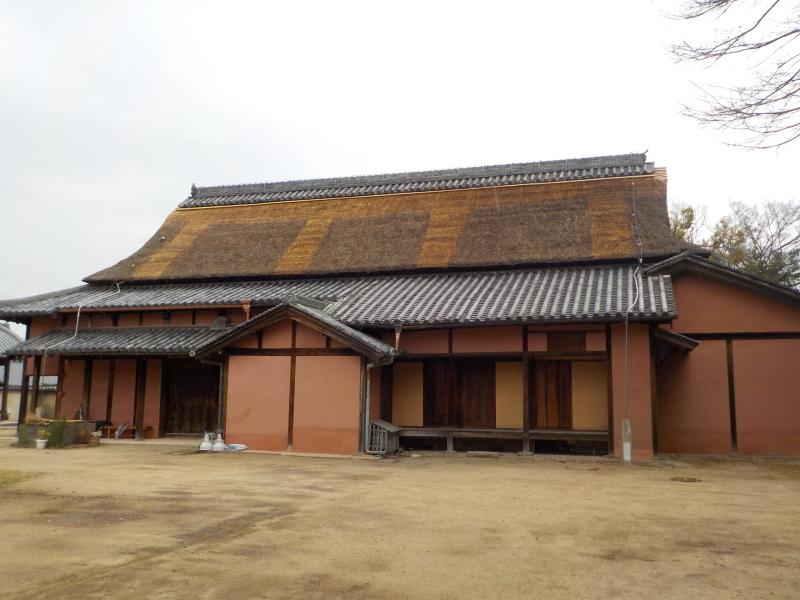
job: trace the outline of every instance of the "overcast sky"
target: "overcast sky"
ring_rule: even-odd
[[[0,1],[0,165],[4,252],[0,299],[74,286],[86,275],[114,263],[138,248],[187,194],[191,184],[213,185],[506,163],[646,151],[658,166],[668,167],[670,199],[709,205],[712,216],[724,212],[730,200],[755,201],[796,199],[800,144],[788,151],[754,152],[725,146],[719,132],[702,129],[680,114],[681,104],[697,94],[691,82],[703,80],[709,73],[674,63],[667,49],[685,34],[685,26],[664,16],[676,1],[456,2],[275,2],[68,2]]]

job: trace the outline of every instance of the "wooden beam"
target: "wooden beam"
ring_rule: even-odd
[[[290,362],[290,377],[288,417],[287,444],[288,450],[293,450],[293,437],[294,415],[295,378],[296,376],[296,356],[293,351]],[[291,342],[292,348],[294,351],[296,344],[296,322],[292,320],[291,333]]]
[[[738,433],[736,409],[735,380],[733,348],[731,339],[726,339],[727,374],[729,407],[731,451],[738,452]]]
[[[84,362],[83,400],[84,414],[86,419],[88,419],[90,414],[91,392],[91,388],[93,373],[93,358],[86,358]]]
[[[137,358],[136,363],[135,402],[134,400],[134,417],[135,439],[140,440],[143,438],[143,425],[146,380],[147,366],[147,359],[143,358]]]
[[[523,429],[524,433],[523,438],[523,448],[522,452],[525,454],[530,454],[530,438],[528,434],[530,427],[530,371],[531,365],[529,355],[526,354],[523,359]]]
[[[229,348],[222,352],[227,355],[240,356],[359,356],[359,352],[346,348],[294,348],[269,349],[247,348]]]

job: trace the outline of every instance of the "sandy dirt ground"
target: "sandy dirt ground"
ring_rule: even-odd
[[[379,460],[306,458],[256,454],[198,455],[186,447],[159,445],[104,445],[98,448],[51,450],[16,449],[0,442],[0,598],[190,598],[195,599],[308,598],[800,598],[800,462],[787,460],[729,461],[670,459],[629,467],[608,460],[504,457],[495,459],[440,455]],[[699,482],[679,482],[672,478],[700,478]]]

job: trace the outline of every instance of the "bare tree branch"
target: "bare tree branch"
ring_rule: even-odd
[[[729,86],[697,86],[702,91],[700,105],[684,107],[684,113],[702,123],[744,135],[728,144],[749,148],[773,148],[789,144],[800,138],[800,119],[794,117],[800,114],[800,5],[796,0],[686,0],[676,18],[695,23],[711,21],[718,26],[717,39],[707,45],[683,41],[673,47],[674,56],[680,61],[705,62],[712,66],[722,59],[747,59],[740,70],[750,78],[746,83]],[[723,19],[735,21],[735,27],[723,28]]]

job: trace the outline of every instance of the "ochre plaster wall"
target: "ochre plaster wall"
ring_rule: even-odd
[[[394,365],[392,388],[392,423],[401,426],[423,426],[423,363],[399,362]]]
[[[359,420],[362,390],[361,367],[362,358],[354,356],[297,356],[294,407],[293,451],[312,452],[339,454],[354,454],[358,452],[359,442]]]
[[[607,366],[605,361],[572,361],[571,366],[572,390],[572,425],[574,429],[583,430],[608,430],[608,399]]]
[[[229,356],[228,364],[226,418],[226,433],[228,442],[246,444],[253,449],[262,450],[287,450],[287,440],[289,404],[290,370],[291,358],[287,356]]]
[[[474,328],[453,329],[453,353],[505,352],[517,352],[522,351],[522,331],[520,327],[478,327]]]
[[[673,322],[673,331],[687,333],[771,332],[792,331],[800,331],[800,309],[741,287],[693,274],[687,273],[673,276],[673,286],[680,317]]]
[[[657,382],[657,440],[659,452],[676,453],[722,454],[731,451],[730,417],[727,372],[726,342],[722,340],[703,340],[692,352],[673,354],[660,366]]]
[[[733,355],[737,429],[738,433],[738,450],[744,454],[765,454],[800,455],[800,340],[796,339],[781,340],[733,340]]]
[[[650,338],[649,325],[632,323],[629,327],[628,360],[628,416],[631,422],[633,457],[641,459],[651,458],[653,454],[652,423],[652,400]],[[624,366],[625,362],[625,329],[623,324],[613,324],[611,329],[612,384],[613,396],[613,420],[612,427],[614,454],[621,457],[623,449],[621,435],[622,422],[625,414],[624,408],[625,388]]]
[[[496,428],[523,428],[523,397],[524,393],[523,372],[523,362],[516,362],[497,361],[495,368],[495,395],[496,403],[495,410]]]

